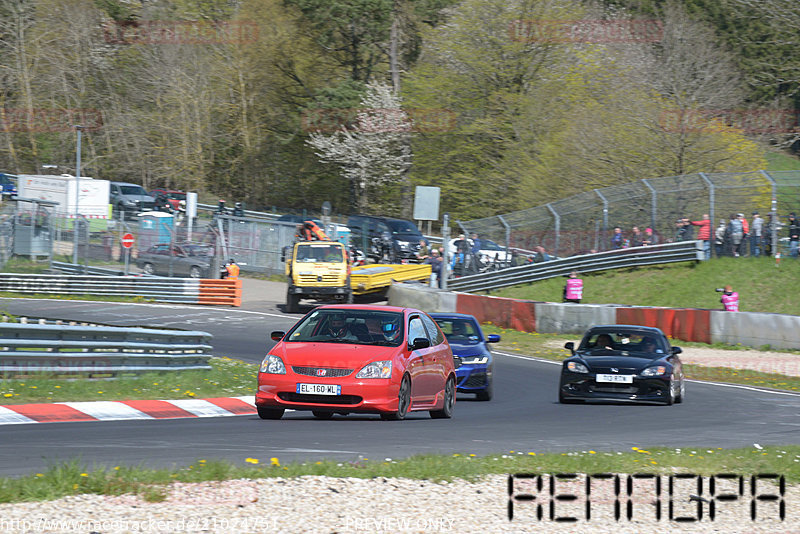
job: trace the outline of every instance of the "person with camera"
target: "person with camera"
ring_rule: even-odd
[[[717,288],[716,291],[723,293],[720,302],[723,304],[725,311],[738,312],[739,310],[739,297],[738,293],[733,291],[731,285],[727,285],[723,288]]]

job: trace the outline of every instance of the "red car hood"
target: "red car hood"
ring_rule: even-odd
[[[292,342],[290,343],[280,343],[270,353],[281,357],[286,365],[321,367],[344,368],[359,370],[365,365],[373,361],[384,360],[392,360],[402,347],[392,347],[368,345],[359,345],[340,343]]]

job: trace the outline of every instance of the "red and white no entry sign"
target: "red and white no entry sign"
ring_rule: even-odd
[[[135,241],[134,237],[131,233],[127,233],[123,235],[121,239],[121,243],[124,248],[131,248],[133,245]]]

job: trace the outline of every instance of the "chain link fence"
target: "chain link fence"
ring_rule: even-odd
[[[751,213],[758,211],[764,219],[764,247],[768,253],[785,238],[780,230],[789,212],[800,212],[800,171],[756,171],[743,173],[700,173],[640,180],[632,183],[587,191],[544,205],[502,215],[467,221],[457,221],[463,231],[491,239],[523,253],[531,253],[541,246],[550,254],[561,257],[611,249],[614,228],[621,227],[624,237],[629,238],[634,226],[643,231],[650,227],[660,243],[697,238],[696,227],[689,226],[688,234],[679,234],[679,219],[700,220],[707,213],[711,221],[711,242],[715,240],[715,230],[723,222],[726,226],[732,215],[743,213],[748,221],[752,220]],[[721,247],[711,247],[715,255],[731,254],[732,248],[726,243]]]

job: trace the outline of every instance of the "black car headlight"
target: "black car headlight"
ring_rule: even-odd
[[[567,363],[567,369],[572,372],[579,373],[588,373],[589,369],[583,364],[579,362],[571,361]]]
[[[643,370],[640,374],[645,377],[657,376],[661,376],[667,373],[667,366],[653,366],[655,367],[650,367]]]

